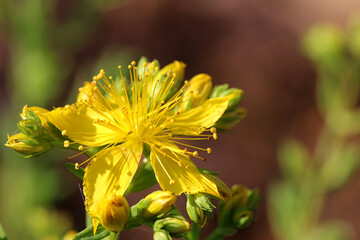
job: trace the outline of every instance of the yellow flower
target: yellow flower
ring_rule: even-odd
[[[211,148],[202,148],[186,144],[180,141],[189,140],[208,140],[217,138],[216,130],[213,126],[226,110],[232,95],[224,97],[208,99],[198,106],[189,110],[180,113],[174,110],[182,99],[185,86],[188,82],[175,93],[169,94],[178,82],[177,77],[184,74],[175,73],[169,65],[159,72],[153,63],[145,64],[144,78],[138,78],[136,63],[132,62],[128,67],[131,79],[131,92],[127,91],[120,65],[121,87],[116,86],[112,77],[107,77],[103,70],[81,89],[77,103],[56,109],[46,114],[47,119],[75,142],[84,146],[84,152],[87,148],[103,146],[102,150],[86,161],[76,165],[79,166],[89,161],[85,171],[83,183],[86,209],[93,219],[99,217],[99,204],[110,195],[120,196],[124,194],[136,171],[145,145],[151,148],[150,161],[162,189],[179,195],[183,193],[193,194],[201,192],[210,194],[223,199],[215,183],[200,173],[190,158],[206,159],[201,157],[199,151],[210,153]],[[181,69],[185,65],[177,61],[171,65]],[[159,78],[159,73],[165,73],[166,77]]]

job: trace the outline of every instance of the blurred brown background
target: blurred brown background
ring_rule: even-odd
[[[221,134],[218,141],[212,144],[213,153],[207,162],[201,166],[217,171],[225,182],[229,185],[240,183],[252,188],[259,188],[263,197],[253,225],[229,239],[264,240],[273,240],[267,217],[267,186],[272,180],[280,178],[277,161],[277,151],[279,143],[287,137],[299,138],[311,149],[314,145],[323,122],[317,110],[314,96],[315,92],[316,74],[314,68],[302,55],[299,45],[299,38],[314,22],[332,22],[344,27],[348,17],[360,11],[360,1],[356,0],[234,0],[194,1],[154,0],[148,1],[128,0],[117,3],[103,10],[98,23],[87,37],[64,61],[70,61],[73,66],[64,83],[60,88],[61,95],[53,98],[51,103],[44,107],[59,106],[65,104],[73,87],[78,87],[75,81],[78,77],[76,70],[87,66],[86,64],[97,60],[109,46],[131,52],[133,56],[130,60],[137,60],[142,54],[150,59],[157,58],[163,66],[175,60],[182,60],[187,64],[186,79],[203,72],[211,75],[215,84],[229,83],[230,86],[244,89],[245,93],[242,105],[248,110],[248,115],[234,130],[232,134]],[[334,192],[327,198],[323,218],[344,220],[352,226],[360,240],[360,223],[358,201],[360,197],[360,173],[340,191]],[[10,28],[4,24],[0,34],[0,55],[1,105],[5,110],[10,98],[8,91],[12,86],[12,80],[9,76],[10,60],[9,47],[12,43],[8,35]],[[77,1],[67,0],[59,0],[56,4],[57,14],[49,17],[56,22],[64,22],[75,7]],[[78,191],[74,191],[71,199],[58,204],[60,208],[81,213],[81,197]],[[144,229],[125,233],[123,239],[152,239],[152,231]],[[81,230],[83,223],[78,223],[84,216],[75,216],[77,230]],[[143,195],[134,195],[130,201],[136,202]],[[61,48],[64,43],[58,38],[57,47]],[[206,228],[211,229],[215,223],[210,223]]]

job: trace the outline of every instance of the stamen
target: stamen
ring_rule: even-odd
[[[68,131],[64,130],[61,132],[62,136],[64,136],[68,133],[66,132]]]
[[[65,140],[64,143],[64,147],[67,148],[70,146],[70,142],[67,140]]]

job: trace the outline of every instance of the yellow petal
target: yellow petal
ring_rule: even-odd
[[[180,195],[182,193],[193,194],[201,192],[210,194],[219,198],[223,199],[219,192],[218,192],[216,184],[211,181],[202,174],[188,157],[180,153],[172,151],[166,148],[162,150],[153,147],[151,150],[150,160],[158,181],[162,189],[175,193],[176,195]],[[170,148],[174,148],[174,146],[169,146]],[[181,151],[180,149],[177,150]]]
[[[115,195],[116,196],[123,195],[132,179],[136,171],[142,152],[142,142],[137,142],[135,143],[126,143],[120,146],[112,147],[101,152],[89,164],[86,168],[85,171],[83,186],[85,198],[86,198],[85,203],[86,209],[92,218],[99,217],[98,207],[101,201],[106,197]]]
[[[94,123],[94,121],[101,120],[108,121],[112,119],[110,115],[109,117],[104,111],[101,115],[90,108],[83,104],[73,104],[75,105],[67,106],[62,108],[58,108],[46,114],[48,121],[55,125],[61,131],[66,130],[66,135],[71,139],[81,144],[91,146],[99,146],[123,141],[124,133],[118,128],[114,125],[110,123]]]
[[[206,100],[204,103],[197,107],[189,110],[176,116],[173,123],[169,124],[169,128],[175,128],[172,131],[173,134],[192,135],[198,133],[198,134],[202,132],[204,128],[208,128],[213,126],[226,110],[229,102],[233,95],[230,95],[225,97],[219,98],[214,98]]]

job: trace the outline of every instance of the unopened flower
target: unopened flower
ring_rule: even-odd
[[[143,216],[145,218],[151,218],[158,215],[166,213],[170,210],[175,203],[177,197],[175,195],[168,191],[155,191],[145,197],[145,200],[149,199],[150,201],[149,205],[144,209]]]
[[[9,147],[22,154],[27,155],[36,155],[43,152],[48,150],[51,146],[48,144],[43,144],[37,141],[26,136],[26,135],[22,133],[18,133],[11,136],[8,135],[8,139],[6,143],[5,142],[5,146]]]
[[[181,112],[196,107],[200,105],[208,99],[212,89],[212,83],[211,78],[209,75],[205,74],[199,74],[195,76],[194,76],[189,82],[187,87],[184,92],[183,96],[184,96],[179,107],[179,111]]]
[[[102,199],[102,200],[97,207],[99,212],[99,219],[102,225],[109,230],[113,232],[117,232],[122,231],[127,220],[129,213],[129,206],[127,200],[123,197],[121,196],[111,195],[109,196]]]

